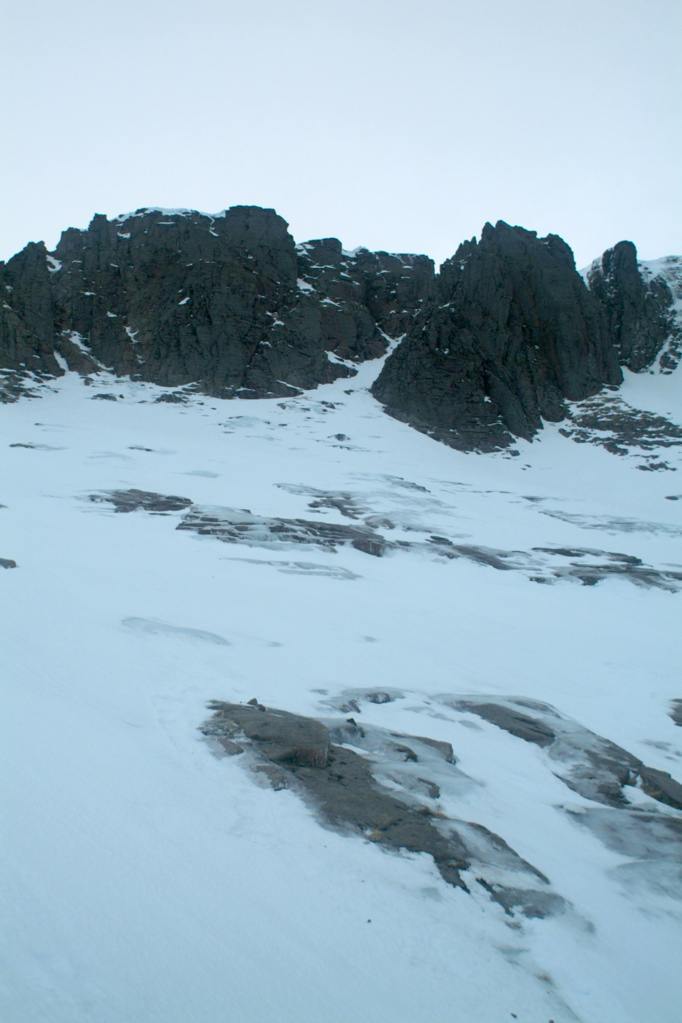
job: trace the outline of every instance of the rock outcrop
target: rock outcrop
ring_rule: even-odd
[[[143,512],[158,516],[183,513],[175,527],[177,531],[190,532],[228,544],[304,555],[313,550],[335,553],[341,548],[350,547],[368,556],[381,557],[395,553],[454,561],[462,559],[496,571],[520,571],[534,582],[549,585],[561,580],[579,581],[582,585],[593,586],[607,579],[620,578],[640,587],[650,587],[675,592],[682,590],[682,572],[667,566],[656,568],[631,555],[593,548],[573,547],[533,547],[529,551],[500,549],[476,544],[460,544],[445,536],[428,534],[428,528],[412,527],[413,532],[422,532],[422,538],[412,541],[389,538],[385,532],[395,528],[389,517],[367,514],[362,523],[344,524],[311,519],[274,517],[254,513],[247,509],[199,505],[184,497],[134,489],[117,489],[88,494],[88,501],[122,513]],[[343,568],[302,561],[265,560],[258,558],[257,563],[271,565],[287,573],[324,575],[339,579],[356,579],[357,575]],[[621,528],[632,524],[632,520],[616,518],[593,519],[573,513],[546,510],[546,514],[570,523],[595,528]],[[682,533],[677,527],[651,523],[652,531],[664,530],[674,536]],[[390,695],[378,691],[371,699],[376,703],[390,702]],[[335,505],[331,494],[327,507],[343,508],[341,502]],[[324,502],[319,499],[312,504],[324,508]],[[33,447],[22,444],[13,447]],[[346,710],[356,709],[350,704]]]
[[[359,361],[382,354],[387,347],[386,329],[402,330],[434,283],[433,263],[425,257],[394,257],[364,250],[345,256],[334,238],[296,247],[284,220],[272,210],[236,206],[215,217],[189,211],[141,210],[113,221],[97,214],[86,231],[67,229],[52,255],[41,244],[31,244],[1,268],[5,304],[0,312],[0,364],[6,368],[59,376],[66,367],[87,374],[106,367],[116,373],[175,387],[193,383],[202,391],[216,396],[265,397],[284,396],[354,372],[340,360]]]
[[[467,892],[477,884],[511,916],[542,917],[563,912],[568,907],[563,897],[552,891],[548,879],[513,850],[501,837],[479,823],[452,818],[437,810],[441,786],[418,773],[431,772],[465,778],[454,765],[451,747],[438,741],[358,725],[352,718],[327,723],[264,706],[255,697],[246,705],[212,700],[209,705],[214,714],[200,728],[218,756],[240,756],[252,773],[276,790],[289,788],[303,796],[326,825],[374,843],[391,852],[425,853],[430,856],[444,881]],[[466,881],[461,874],[471,872]]]
[[[621,362],[634,372],[639,372],[650,365],[675,330],[672,308],[674,299],[669,284],[662,275],[653,276],[649,273],[642,274],[634,244],[629,241],[622,241],[602,255],[601,260],[595,260],[587,272],[587,280],[590,289],[606,311],[612,343],[617,347]]]
[[[565,416],[564,399],[579,400],[597,392],[604,384],[619,385],[622,377],[605,312],[576,271],[570,248],[554,234],[540,240],[534,232],[502,223],[484,226],[480,243],[466,241],[441,268],[436,296],[425,305],[407,338],[389,358],[372,391],[391,414],[459,449],[490,450],[506,446],[514,435],[530,439],[544,420],[557,421]]]
[[[682,355],[682,260],[678,257],[639,264],[633,243],[620,241],[580,277],[568,245],[556,235],[538,238],[536,233],[502,223],[484,225],[481,239],[463,243],[437,274],[428,256],[344,249],[337,238],[324,238],[295,245],[284,220],[272,210],[238,205],[214,217],[195,212],[146,209],[111,220],[96,214],[86,231],[67,229],[53,254],[34,242],[0,268],[0,366],[20,376],[60,376],[67,368],[87,375],[103,370],[172,387],[189,387],[217,397],[280,398],[356,372],[353,365],[385,354],[390,340],[400,341],[371,390],[389,414],[458,449],[488,451],[508,447],[515,437],[531,439],[544,422],[566,418],[566,402],[586,399],[622,381],[621,364],[638,373],[658,358],[660,372],[671,372]],[[22,388],[6,379],[3,392],[10,401]],[[178,393],[162,400],[184,400]]]
[[[346,359],[375,358],[385,353],[387,338],[396,338],[407,333],[423,302],[435,293],[434,262],[426,256],[380,252],[374,253],[362,248],[351,254],[343,252],[341,242],[333,237],[304,243],[298,246],[300,275],[303,285],[311,288],[320,299],[322,332],[329,350]]]
[[[512,735],[543,748],[557,766],[553,773],[572,790],[589,800],[618,808],[630,805],[625,790],[638,784],[653,799],[677,809],[682,809],[682,787],[669,773],[648,767],[640,760],[610,740],[594,733],[548,704],[520,697],[499,697],[482,701],[477,697],[445,697],[445,702],[459,710],[475,714]]]

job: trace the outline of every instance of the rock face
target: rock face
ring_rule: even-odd
[[[564,417],[564,399],[579,400],[597,392],[604,384],[619,385],[622,377],[604,309],[585,286],[575,267],[571,250],[557,235],[539,239],[535,233],[501,223],[484,227],[480,243],[466,241],[441,268],[436,296],[423,308],[406,340],[389,358],[372,391],[391,414],[457,448],[490,450],[508,445],[512,434],[529,439],[541,426],[542,419],[557,421]]]
[[[344,253],[339,239],[329,238],[305,243],[298,246],[300,276],[304,285],[313,289],[320,298],[322,332],[331,351],[343,359],[375,358],[385,353],[387,338],[399,337],[408,331],[421,304],[435,293],[434,262],[425,256],[404,254],[373,253],[362,248],[352,254]]]
[[[354,372],[337,359],[358,361],[384,353],[387,329],[402,330],[434,283],[433,263],[425,257],[393,257],[364,251],[344,257],[340,242],[330,239],[296,247],[284,220],[271,210],[236,206],[215,218],[197,213],[146,210],[112,221],[97,214],[86,231],[67,229],[52,255],[40,244],[31,244],[1,268],[5,307],[0,311],[0,365],[59,376],[66,367],[86,374],[105,367],[119,374],[175,387],[194,382],[201,391],[218,396],[263,397],[284,396]]]
[[[536,233],[502,223],[485,225],[480,242],[464,242],[437,274],[427,256],[357,250],[345,253],[338,238],[324,238],[295,245],[284,220],[272,210],[238,205],[214,217],[195,212],[146,209],[111,220],[97,214],[86,231],[67,229],[53,254],[34,242],[0,268],[0,367],[16,373],[2,385],[8,401],[20,391],[20,375],[61,375],[67,368],[87,375],[103,369],[172,387],[188,386],[217,397],[267,398],[287,396],[355,372],[353,364],[384,355],[390,340],[400,340],[372,389],[390,414],[458,449],[489,451],[507,447],[515,436],[531,439],[545,422],[566,418],[566,401],[580,401],[622,381],[621,364],[639,372],[658,358],[661,372],[671,372],[682,355],[682,259],[675,257],[639,264],[632,242],[620,242],[592,264],[584,280],[576,271],[571,250],[557,235],[538,238]],[[184,400],[181,393],[158,400]]]
[[[619,352],[621,362],[634,372],[638,372],[649,366],[666,342],[676,332],[672,308],[674,300],[670,285],[663,275],[641,274],[636,249],[631,241],[622,241],[604,253],[600,260],[595,260],[587,273],[589,288],[605,309],[609,323],[610,335]]]

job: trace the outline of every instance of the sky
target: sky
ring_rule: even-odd
[[[0,259],[7,259],[29,241],[44,240],[51,249],[67,226],[85,228],[95,212],[112,216],[144,206],[189,207],[212,213],[241,203],[273,207],[286,219],[297,241],[336,235],[345,246],[427,253],[439,262],[453,254],[461,240],[479,235],[484,222],[501,219],[546,234],[559,233],[573,248],[579,268],[624,237],[633,240],[645,260],[682,251],[682,73],[678,47],[682,34],[681,0],[329,0],[164,0],[164,4],[140,0],[0,0],[0,81],[6,149],[0,164]]]

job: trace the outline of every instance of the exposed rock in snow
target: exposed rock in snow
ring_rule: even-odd
[[[372,390],[391,415],[456,448],[490,451],[510,446],[514,437],[531,438],[546,423],[568,416],[567,402],[582,401],[622,382],[621,364],[639,372],[658,360],[657,371],[671,373],[682,352],[682,259],[675,257],[638,264],[633,243],[620,242],[585,272],[588,288],[575,269],[571,249],[556,235],[538,238],[536,233],[502,223],[484,225],[481,239],[463,243],[437,274],[428,256],[343,249],[340,240],[328,237],[295,245],[284,220],[271,209],[237,205],[217,217],[186,210],[142,209],[122,220],[95,215],[87,230],[65,230],[53,255],[34,242],[0,268],[0,282],[7,299],[0,308],[0,367],[18,376],[0,389],[3,400],[13,400],[21,377],[60,376],[67,368],[88,375],[106,371],[215,396],[255,399],[297,396],[305,389],[357,374],[358,365],[393,350]],[[578,441],[598,436],[620,452],[617,435],[627,434],[627,410],[591,406],[576,410],[570,429]],[[162,402],[187,401],[185,390],[158,396]],[[650,435],[656,424],[639,423],[639,433]]]
[[[559,580],[572,580],[591,586],[609,578],[621,578],[639,586],[657,588],[673,592],[682,588],[682,572],[671,568],[656,569],[631,555],[591,548],[535,547],[528,551],[498,549],[476,544],[462,544],[441,535],[428,535],[428,528],[400,516],[364,515],[365,526],[258,515],[246,509],[194,505],[189,498],[163,495],[134,489],[105,491],[89,496],[90,502],[112,504],[117,512],[144,510],[159,514],[174,511],[187,511],[175,529],[214,538],[222,542],[281,551],[320,549],[333,554],[345,546],[375,557],[401,552],[454,560],[463,559],[501,571],[520,571],[534,582],[547,584]],[[355,519],[368,510],[369,500],[348,492],[328,493],[308,487],[296,487],[278,484],[292,493],[315,497],[309,508],[332,508],[345,517]],[[594,521],[559,510],[540,509],[542,514],[568,521],[579,521],[588,528],[627,532],[636,531],[682,534],[682,527],[614,518]],[[386,537],[377,529],[395,530],[397,525],[407,532],[422,532],[425,538],[418,541]],[[339,578],[358,578],[348,571],[334,572],[333,568],[329,573]],[[283,562],[262,562],[276,565],[285,570]],[[304,563],[285,563],[290,569]]]
[[[360,726],[352,719],[326,723],[263,706],[254,698],[246,705],[214,701],[209,705],[215,713],[200,730],[230,757],[250,749],[253,755],[247,761],[254,772],[266,775],[274,789],[293,788],[309,798],[326,823],[346,831],[351,830],[388,849],[431,855],[444,881],[468,891],[471,884],[479,885],[513,917],[517,911],[530,918],[543,917],[565,910],[567,902],[550,889],[547,877],[516,854],[503,839],[480,824],[451,819],[422,800],[438,800],[441,787],[419,775],[428,773],[433,762],[453,763],[446,744],[424,738]],[[379,694],[367,694],[370,702],[385,702],[373,698]],[[450,771],[462,775],[453,765]]]

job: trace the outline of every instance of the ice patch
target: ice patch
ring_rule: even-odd
[[[203,630],[180,626],[174,626],[162,621],[137,617],[126,617],[120,622],[123,626],[133,631],[150,635],[168,636],[200,641],[222,646],[231,646],[230,642],[220,635]]]

